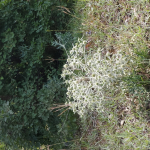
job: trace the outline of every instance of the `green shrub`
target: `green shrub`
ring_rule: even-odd
[[[48,145],[46,144],[52,145],[60,142],[64,139],[60,137],[59,126],[63,121],[62,117],[57,117],[61,112],[53,112],[50,108],[55,104],[64,103],[66,98],[66,88],[61,79],[60,80],[61,66],[63,65],[63,61],[56,61],[48,62],[49,57],[54,59],[59,59],[63,54],[63,50],[56,48],[50,44],[54,38],[54,33],[48,32],[46,30],[51,30],[64,29],[69,18],[66,14],[61,12],[57,6],[72,6],[71,2],[69,3],[61,1],[51,1],[47,0],[45,1],[41,0],[23,1],[11,0],[1,6],[0,11],[0,62],[0,135],[0,140],[4,142],[7,146],[17,150],[22,147],[26,149],[38,147],[43,144]],[[57,149],[61,148],[64,144],[51,146]]]

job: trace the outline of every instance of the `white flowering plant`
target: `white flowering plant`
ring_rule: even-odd
[[[94,53],[89,51],[87,52],[85,48],[86,41],[82,39],[79,39],[75,46],[74,45],[68,57],[67,62],[64,66],[63,73],[62,71],[62,76],[65,80],[65,82],[69,85],[67,90],[68,99],[68,103],[74,112],[79,114],[82,118],[89,110],[93,111],[101,112],[105,111],[104,106],[107,101],[115,99],[119,96],[124,97],[125,90],[126,88],[126,84],[122,78],[130,75],[131,71],[131,67],[134,62],[132,58],[132,51],[130,51],[130,54],[126,55],[122,52],[118,50],[115,54],[111,55],[108,51],[104,56],[103,51],[104,49],[99,47]],[[73,97],[73,101],[71,100]]]

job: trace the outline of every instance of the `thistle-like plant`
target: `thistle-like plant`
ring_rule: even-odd
[[[86,114],[90,110],[100,112],[105,111],[104,107],[106,103],[110,100],[112,101],[118,97],[123,97],[126,90],[126,83],[123,78],[130,75],[131,71],[131,67],[134,62],[133,57],[132,59],[133,54],[132,49],[126,56],[121,50],[116,51],[112,56],[110,52],[104,53],[104,49],[100,47],[92,53],[92,51],[86,51],[85,47],[86,41],[82,39],[79,39],[78,42],[72,49],[63,70],[62,77],[67,80],[64,81],[69,85],[67,93],[69,99],[68,102],[74,112],[77,112],[81,117]],[[70,100],[73,98],[73,101]]]

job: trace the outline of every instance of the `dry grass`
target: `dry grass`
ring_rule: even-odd
[[[150,56],[149,52],[150,44],[150,31],[149,33],[150,17],[149,13],[150,11],[150,2],[142,0],[137,1],[133,0],[111,0],[107,1],[103,0],[90,0],[84,3],[82,2],[78,2],[78,12],[80,15],[82,20],[81,25],[83,25],[78,27],[78,29],[83,31],[84,38],[87,40],[86,49],[88,51],[92,51],[99,47],[104,47],[103,54],[105,55],[107,51],[111,52],[113,56],[116,51],[121,49],[125,55],[129,54],[130,50],[132,49],[136,55],[134,57],[136,66],[129,66],[132,73],[132,78],[126,79],[128,87],[128,92],[125,94],[123,99],[118,99],[108,103],[105,114],[99,114],[95,112],[89,112],[85,118],[81,120],[81,126],[80,135],[78,135],[79,141],[75,142],[71,149],[92,150],[106,149],[125,150],[148,150],[150,147],[149,143],[150,133],[150,129],[149,112],[150,108],[149,97],[149,92],[150,88],[149,83],[150,72],[149,61]]]

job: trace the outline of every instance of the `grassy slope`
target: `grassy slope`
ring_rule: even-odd
[[[150,20],[149,15],[150,9],[150,5],[149,1],[139,0],[140,1],[130,0],[117,0],[119,1],[111,0],[107,1],[103,0],[91,0],[85,3],[80,1],[77,4],[77,12],[81,19],[75,19],[75,26],[76,30],[82,30],[84,37],[87,41],[86,48],[87,51],[96,49],[99,47],[105,48],[104,55],[108,52],[115,54],[119,49],[126,55],[133,51],[135,61],[134,66],[128,66],[131,72],[131,76],[124,80],[126,81],[127,87],[124,97],[118,98],[109,102],[106,108],[106,114],[102,114],[95,112],[89,112],[86,119],[82,120],[81,130],[78,136],[81,139],[73,145],[73,149],[103,149],[130,150],[134,149],[138,150],[145,150],[150,148],[149,141],[150,135],[149,112],[150,107],[149,100],[149,70],[150,70],[148,61],[150,57],[149,52],[149,44],[150,34],[149,30]],[[76,24],[80,20],[81,25]]]

